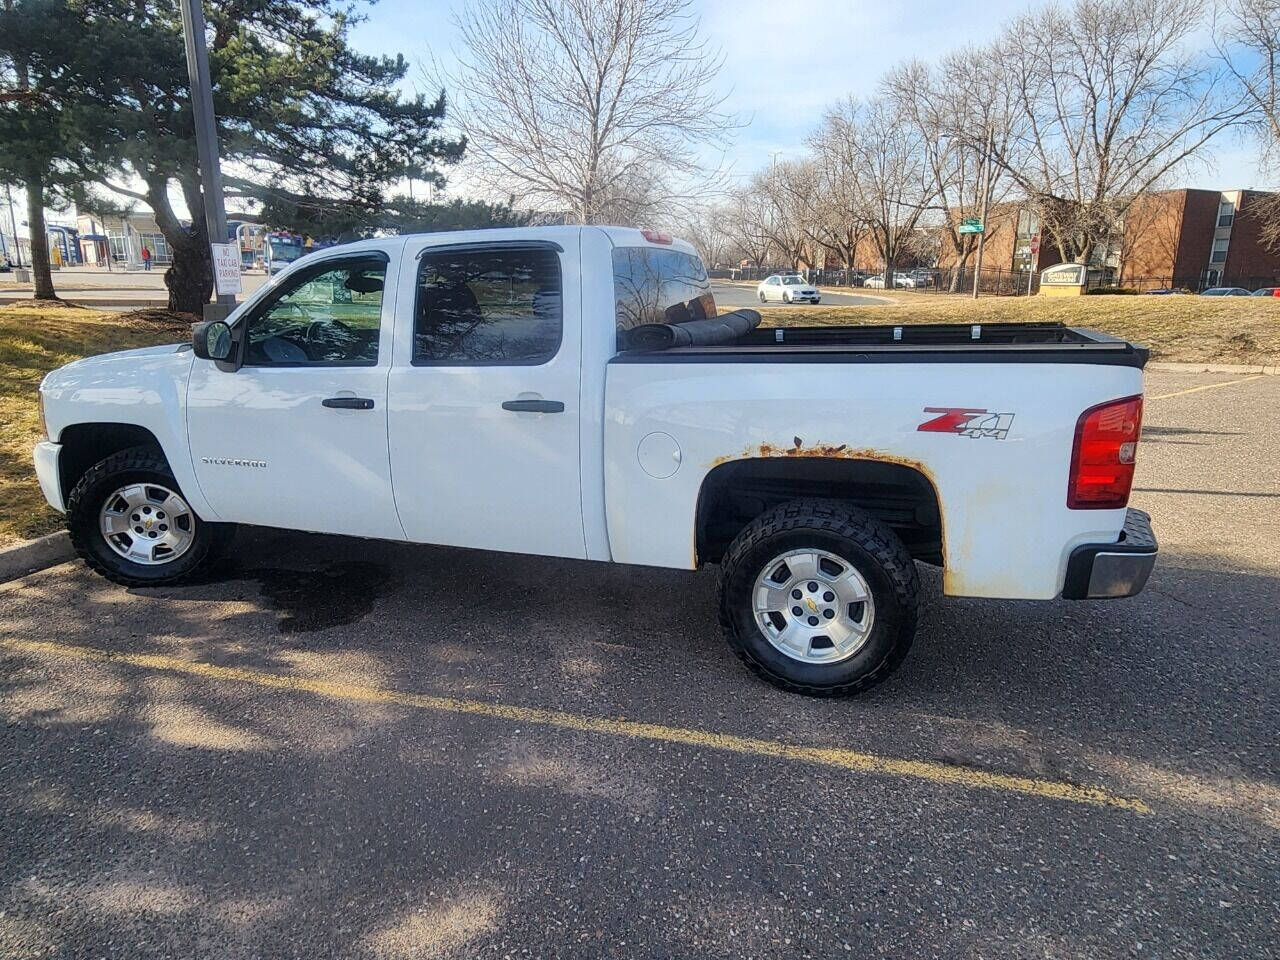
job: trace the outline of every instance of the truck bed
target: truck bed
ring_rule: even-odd
[[[743,362],[967,362],[1031,362],[1105,364],[1143,368],[1150,354],[1148,349],[1097,331],[1058,324],[995,324],[921,324],[791,327],[759,327],[731,342],[705,346],[674,347],[656,351],[627,351],[614,358],[614,363]]]

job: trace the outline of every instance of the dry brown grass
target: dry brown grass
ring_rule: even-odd
[[[775,325],[1050,322],[1090,328],[1150,347],[1153,358],[1165,361],[1275,364],[1280,361],[1280,298],[1207,298],[1195,296],[1143,296],[1107,295],[1054,298],[983,297],[977,300],[957,295],[892,293],[893,304],[869,306],[769,307],[762,309],[766,324]]]
[[[23,305],[0,307],[0,546],[46,533],[58,528],[61,519],[45,503],[34,477],[30,452],[42,433],[35,390],[46,372],[83,356],[186,339],[188,329],[183,323],[155,323],[79,308]]]

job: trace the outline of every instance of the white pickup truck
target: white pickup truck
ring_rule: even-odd
[[[690,245],[648,231],[597,227],[548,227],[382,238],[316,252],[282,271],[223,322],[196,325],[191,344],[128,351],[77,361],[47,375],[40,390],[47,437],[34,452],[39,481],[50,505],[65,513],[77,551],[98,573],[130,587],[169,583],[190,575],[242,524],[671,568],[720,564],[720,617],[732,649],[759,675],[790,690],[825,695],[855,693],[890,674],[909,649],[917,621],[918,561],[940,566],[947,595],[1034,599],[1128,597],[1143,588],[1157,551],[1146,514],[1127,508],[1141,419],[1143,348],[1098,334],[1056,325],[761,328],[750,310],[718,316],[706,271]]]

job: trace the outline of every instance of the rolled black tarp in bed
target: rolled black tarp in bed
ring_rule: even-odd
[[[686,346],[706,346],[727,343],[742,337],[758,326],[762,317],[756,310],[740,309],[716,317],[676,324],[648,324],[619,332],[619,350],[658,350]]]

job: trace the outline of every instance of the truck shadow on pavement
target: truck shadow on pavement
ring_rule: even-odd
[[[714,573],[672,571],[248,530],[238,552],[253,564],[226,563],[196,585],[123,592],[77,567],[49,571],[0,592],[5,634],[379,687],[612,716],[796,743],[822,744],[1125,789],[1164,805],[1151,823],[1091,809],[999,800],[1000,816],[977,816],[994,795],[957,793],[921,806],[922,786],[885,777],[840,775],[763,760],[530,729],[528,725],[270,690],[100,661],[59,664],[1,650],[0,879],[0,953],[39,943],[59,957],[110,954],[107,944],[130,943],[130,955],[471,956],[530,944],[604,957],[617,937],[630,942],[617,956],[709,955],[697,920],[736,919],[735,955],[767,955],[776,936],[804,936],[817,956],[898,946],[907,956],[920,923],[900,907],[903,882],[929,886],[937,864],[980,850],[984,865],[961,881],[971,929],[947,929],[945,953],[963,955],[1002,944],[1020,953],[1012,917],[1034,909],[1041,925],[1068,930],[1082,909],[1109,909],[1096,890],[1123,889],[1132,910],[1165,910],[1173,883],[1147,894],[1132,877],[1167,874],[1203,856],[1202,833],[1212,828],[1219,862],[1265,874],[1268,805],[1276,794],[1275,573],[1221,570],[1213,558],[1164,553],[1146,594],[1129,601],[1090,604],[1002,602],[943,598],[936,573],[924,567],[924,610],[917,644],[898,675],[855,701],[820,701],[784,694],[756,681],[731,657],[716,628]],[[1026,904],[1025,859],[1068,864],[1095,847],[1084,875],[1061,874]],[[774,895],[803,881],[833,903],[857,899],[859,921],[835,908],[821,918]],[[793,855],[760,860],[727,900],[723,877],[740,876],[747,850],[789,837]],[[1223,912],[1203,897],[1182,900],[1180,929],[1216,930]],[[963,850],[931,847],[932,819],[965,812]],[[1235,920],[1232,936],[1266,935],[1264,910]],[[879,847],[867,847],[869,817],[832,817],[832,809],[874,810]],[[1207,815],[1233,817],[1234,832],[1208,827]],[[854,894],[834,871],[861,878]]]

